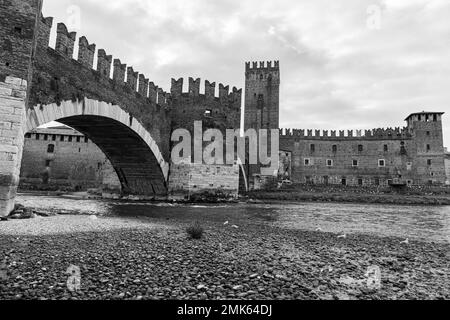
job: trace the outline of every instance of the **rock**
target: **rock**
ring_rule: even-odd
[[[243,288],[243,286],[241,285],[236,285],[238,286],[234,286],[232,289],[236,291],[244,289]]]

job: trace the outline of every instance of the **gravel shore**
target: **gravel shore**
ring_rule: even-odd
[[[332,233],[291,230],[243,223],[236,228],[229,224],[204,222],[205,234],[202,240],[189,240],[185,230],[189,224],[184,221],[142,218],[93,217],[76,215],[0,222],[0,299],[7,299],[450,299],[450,244],[411,241],[407,244],[401,243],[404,239],[379,237],[351,233],[344,238]],[[71,292],[67,285],[69,266],[79,267],[81,276],[79,292]],[[367,271],[370,266],[377,266],[381,272],[381,289],[367,284]]]

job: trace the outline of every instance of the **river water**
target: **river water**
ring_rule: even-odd
[[[428,241],[450,243],[450,206],[406,206],[371,204],[321,203],[252,204],[189,205],[181,204],[130,202],[107,200],[87,200],[66,196],[44,196],[33,194],[19,194],[17,201],[25,206],[40,209],[50,209],[64,213],[79,213],[121,217],[136,217],[140,219],[161,218],[191,221],[197,220],[223,224],[226,220],[241,227],[250,224],[264,224],[277,227],[307,230],[315,230],[319,228],[324,232],[340,232],[348,234],[356,233],[371,234],[381,236],[391,236]]]

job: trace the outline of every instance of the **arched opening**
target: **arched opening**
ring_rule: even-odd
[[[71,132],[60,133],[56,132],[44,133],[51,137],[58,134],[51,144],[47,142],[45,146],[47,152],[45,161],[50,159],[52,163],[51,170],[57,170],[61,157],[59,144],[65,144],[64,148],[75,157],[86,157],[86,164],[78,161],[72,165],[79,171],[85,171],[86,175],[94,175],[100,168],[98,164],[106,162],[110,163],[109,172],[116,177],[121,187],[122,194],[153,196],[163,196],[167,194],[167,184],[168,165],[163,159],[157,144],[146,130],[142,127],[138,121],[128,121],[131,119],[128,113],[116,106],[106,104],[100,108],[86,112],[82,103],[67,101],[61,104],[55,112],[55,105],[45,106],[28,110],[28,117],[27,126],[29,131],[27,135],[29,143],[44,143],[43,139],[36,140],[35,136],[42,136],[41,129],[35,129],[55,120]],[[89,158],[94,147],[106,158]],[[66,153],[66,166],[72,164]],[[24,149],[24,159],[27,151],[27,140]],[[95,101],[98,105],[103,103]],[[92,165],[88,165],[91,159]]]

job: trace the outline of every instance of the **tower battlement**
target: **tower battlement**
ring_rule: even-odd
[[[200,89],[201,79],[199,78],[195,79],[189,76],[188,81],[189,81],[188,92],[183,92],[183,86],[184,80],[183,78],[175,79],[171,78],[171,96],[176,99],[181,96],[199,97],[207,99],[218,99],[224,101],[226,100],[240,103],[242,94],[242,89],[238,89],[235,87],[233,87],[230,93],[230,86],[219,83],[218,90],[218,95],[216,95],[216,82],[211,82],[205,79],[205,89],[204,94],[200,94]]]
[[[280,61],[277,60],[273,61],[258,61],[260,62],[254,61],[250,62],[246,62],[245,65],[246,72],[257,71],[279,71],[279,62]]]

